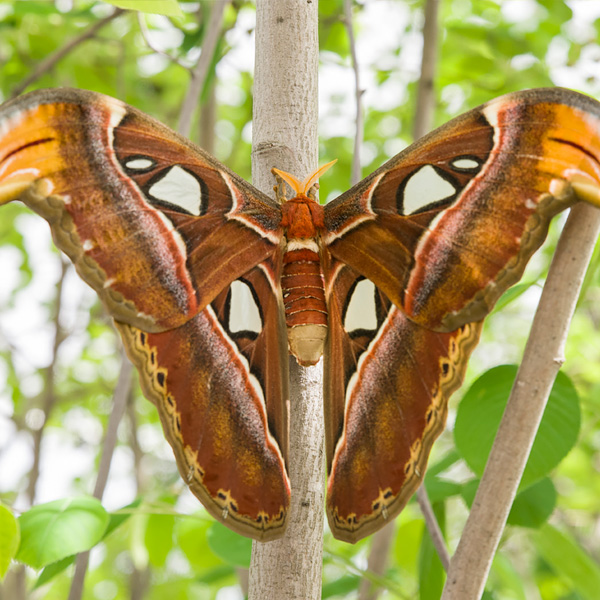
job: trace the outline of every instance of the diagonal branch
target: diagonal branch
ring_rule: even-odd
[[[432,507],[424,482],[423,482],[417,491],[417,500],[425,521],[426,526],[444,569],[447,573],[450,563],[450,556],[445,543],[444,537]]]
[[[97,32],[106,25],[125,12],[123,9],[116,9],[112,14],[96,22],[78,36],[72,39],[60,48],[40,62],[31,74],[26,78],[12,91],[11,98],[17,97],[30,85],[54,67],[57,63],[78,46],[84,42],[94,37]]]
[[[207,32],[202,45],[202,51],[196,66],[192,69],[191,81],[181,108],[177,130],[183,135],[187,137],[189,136],[193,114],[198,105],[200,96],[205,83],[209,68],[214,56],[218,41],[222,31],[223,16],[224,10],[229,0],[216,0],[212,9],[207,27]]]
[[[117,441],[117,430],[126,408],[132,385],[132,365],[122,348],[121,353],[121,366],[113,397],[114,401],[106,431],[93,496],[98,499],[102,499],[108,478],[112,459]],[[75,565],[75,570],[69,594],[68,600],[80,600],[82,596],[85,577],[89,561],[89,551],[78,554]]]
[[[56,286],[56,295],[54,303],[53,322],[55,331],[52,352],[51,363],[44,369],[44,385],[42,397],[42,408],[44,419],[42,426],[33,432],[33,464],[29,476],[27,494],[29,504],[33,505],[35,501],[36,489],[40,473],[41,448],[46,425],[56,402],[54,379],[59,349],[66,336],[60,322],[60,314],[62,305],[64,289],[64,281],[70,264],[61,257],[61,273]]]
[[[481,597],[490,567],[509,513],[556,375],[563,362],[564,345],[585,272],[600,231],[600,210],[581,203],[573,208],[560,238],[532,326],[522,362],[470,513],[457,549],[452,559],[442,600],[475,600]]]

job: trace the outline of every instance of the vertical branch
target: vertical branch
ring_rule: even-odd
[[[353,153],[351,179],[351,184],[354,185],[361,179],[361,163],[360,150],[362,145],[364,133],[362,97],[363,91],[360,85],[360,80],[359,67],[356,49],[356,45],[353,27],[352,12],[352,0],[344,0],[344,18],[345,24],[348,34],[351,57],[355,80],[355,135]]]
[[[475,600],[481,597],[493,558],[524,469],[556,375],[564,360],[564,345],[585,272],[600,231],[600,210],[581,204],[573,208],[560,238],[532,326],[521,365],[464,530],[450,565],[442,600]]]
[[[293,0],[257,0],[257,11],[253,130],[253,180],[255,187],[272,194],[273,179],[270,171],[273,166],[292,172],[302,179],[317,166],[318,3]],[[254,542],[250,574],[249,600],[279,600],[283,598],[319,599],[321,595],[324,461],[323,455],[322,365],[302,369],[291,359],[290,364],[290,443],[288,468],[292,487],[292,497],[286,535],[282,539],[266,543]]]
[[[199,126],[199,145],[210,154],[214,156],[215,140],[215,126],[217,115],[216,86],[214,80],[208,91],[206,100],[202,107],[202,111]]]
[[[128,436],[129,440],[129,445],[133,455],[133,468],[135,480],[136,497],[143,495],[145,487],[145,479],[142,470],[143,451],[140,446],[137,433],[138,428],[134,394],[130,392],[127,401],[126,411],[129,430]],[[133,562],[130,578],[130,600],[142,600],[150,582],[150,570],[148,566],[140,569]]]
[[[434,79],[437,60],[438,30],[438,18],[439,0],[427,0],[425,6],[423,33],[423,46],[420,77],[418,85],[417,98],[413,135],[415,140],[421,137],[432,128],[435,103],[434,86]]]
[[[121,350],[121,366],[118,379],[113,397],[114,402],[107,426],[93,496],[98,499],[102,499],[108,478],[112,459],[117,440],[117,430],[126,408],[129,395],[131,390],[132,376],[132,366],[125,354],[124,350]],[[78,555],[75,564],[75,570],[69,594],[68,600],[80,600],[83,593],[84,582],[89,560],[89,551]]]
[[[427,0],[425,6],[423,30],[423,47],[420,78],[418,84],[413,136],[415,140],[421,137],[432,129],[435,104],[434,84],[437,59],[437,49],[439,33],[438,20],[439,0]],[[450,558],[444,539],[443,534],[436,519],[429,500],[425,486],[421,485],[417,491],[417,499],[426,524],[427,529],[445,570],[449,568]]]
[[[348,34],[351,57],[355,80],[355,133],[352,164],[351,184],[355,185],[361,178],[361,150],[364,134],[364,115],[362,103],[362,97],[363,91],[360,85],[360,72],[356,48],[356,42],[354,34],[352,12],[352,0],[344,0],[344,20]],[[373,535],[367,563],[367,567],[370,572],[380,575],[384,573],[387,567],[394,531],[394,523],[390,523]],[[369,579],[364,578],[359,587],[359,600],[376,600],[380,592],[380,588],[372,583]]]
[[[213,6],[202,47],[202,51],[198,61],[191,74],[191,81],[186,94],[179,117],[178,128],[179,133],[187,137],[190,131],[192,118],[199,101],[200,96],[207,76],[209,67],[213,58],[222,29],[223,16],[224,10],[229,0],[216,0]]]

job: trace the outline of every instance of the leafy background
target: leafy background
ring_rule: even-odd
[[[16,204],[3,207],[0,223],[0,573],[0,599],[67,598],[72,583],[74,554],[93,547],[83,595],[85,599],[242,598],[251,543],[212,521],[186,491],[160,429],[155,410],[135,389],[128,400],[103,501],[91,498],[120,364],[119,344],[104,310],[52,247],[46,224]],[[597,249],[586,279],[566,349],[567,361],[557,382],[487,585],[486,598],[563,600],[596,599],[600,588],[600,426],[600,261]],[[112,5],[163,14],[123,12],[89,36],[90,28],[115,11],[108,2],[82,0],[0,1],[0,100],[8,100],[48,58],[79,37],[83,40],[28,85],[27,89],[70,85],[116,96],[174,127],[205,37],[212,3],[168,0],[118,0]],[[436,78],[436,124],[502,93],[530,87],[566,85],[600,98],[600,13],[592,2],[446,0],[440,3],[439,59]],[[449,427],[435,447],[425,482],[451,550],[457,543],[515,372],[539,293],[563,219],[559,217],[520,285],[510,291],[487,321],[481,344],[473,357],[464,387],[452,399]],[[410,143],[422,44],[423,1],[366,0],[352,3],[365,111],[365,133],[360,160],[365,175]],[[236,0],[226,7],[223,29],[190,136],[242,176],[250,178],[254,4]],[[349,546],[326,535],[322,598],[367,598],[359,589],[361,580],[373,581],[382,598],[439,598],[445,577],[415,503],[411,503],[395,522],[387,569],[378,577],[365,571],[373,539]],[[321,85],[321,163],[338,157],[339,163],[322,182],[322,197],[332,197],[349,187],[354,129],[353,71],[342,0],[320,1]]]

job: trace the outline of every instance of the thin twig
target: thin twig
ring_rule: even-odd
[[[150,33],[146,24],[145,17],[144,13],[138,12],[137,14],[137,18],[141,34],[144,41],[150,50],[151,50],[156,54],[166,57],[166,58],[173,63],[186,69],[188,68],[180,62],[178,58],[172,56],[166,52],[160,49],[153,44],[150,39]]]
[[[216,0],[212,9],[203,44],[201,54],[196,65],[192,70],[191,79],[181,110],[177,130],[183,135],[187,137],[190,133],[192,117],[198,105],[200,96],[222,31],[223,15],[226,6],[229,0]]]
[[[435,103],[434,86],[434,78],[437,60],[438,28],[438,18],[439,0],[427,0],[424,13],[423,34],[423,47],[420,77],[417,92],[417,96],[413,135],[415,140],[421,137],[433,127],[433,115]],[[450,561],[443,534],[433,512],[424,484],[422,484],[417,492],[417,499],[425,520],[426,525],[435,548],[440,558],[443,567],[447,570]]]
[[[372,536],[372,542],[368,558],[367,568],[368,572],[380,576],[384,575],[387,568],[391,546],[393,539],[395,530],[394,523],[390,522]],[[384,588],[377,585],[364,576],[359,587],[359,600],[376,600],[379,595]]]
[[[361,161],[360,150],[362,145],[364,134],[362,99],[363,91],[360,86],[359,67],[356,48],[356,43],[353,29],[352,10],[352,0],[344,0],[344,20],[348,36],[355,81],[355,132],[351,178],[351,185],[357,184],[361,177]]]
[[[475,600],[481,597],[490,567],[510,510],[556,375],[563,362],[564,346],[569,326],[589,260],[600,232],[600,211],[588,205],[581,204],[573,207],[558,244],[533,323],[520,368],[473,504],[456,552],[452,558],[442,600]]]
[[[425,520],[426,526],[444,569],[447,573],[450,563],[450,556],[445,543],[442,531],[436,518],[424,484],[424,482],[417,491],[417,500],[421,511]]]
[[[142,466],[144,453],[139,443],[137,417],[135,406],[135,396],[131,390],[127,400],[126,410],[129,432],[128,431],[129,445],[133,454],[133,468],[136,492],[136,497],[143,496],[146,485]],[[140,568],[134,562],[131,566],[130,585],[130,600],[142,600],[150,582],[150,569],[148,565]]]
[[[355,185],[361,179],[361,149],[364,136],[364,113],[362,103],[363,91],[360,84],[360,71],[356,47],[356,41],[353,26],[352,0],[344,0],[344,22],[347,32],[349,42],[355,85],[355,130],[351,177],[351,184]],[[381,575],[385,572],[395,529],[392,522],[374,534],[372,541],[367,564],[368,571],[377,575]],[[365,577],[361,582],[359,590],[359,600],[376,600],[382,589]]]
[[[11,98],[17,97],[30,85],[55,66],[55,64],[81,44],[94,36],[103,27],[125,12],[123,9],[116,9],[112,14],[96,22],[78,36],[72,39],[63,46],[48,56],[36,66],[33,72],[18,85],[16,87],[11,94]]]
[[[121,355],[121,367],[113,398],[114,402],[107,426],[93,496],[98,499],[102,499],[108,478],[112,459],[117,440],[117,430],[126,408],[132,382],[132,365],[122,350]],[[75,564],[75,570],[69,594],[68,600],[80,600],[82,596],[85,577],[89,560],[89,551],[78,555]]]
[[[55,330],[53,343],[51,363],[44,369],[44,386],[42,398],[43,425],[33,432],[33,464],[29,476],[27,494],[29,504],[33,505],[35,501],[36,489],[40,473],[40,466],[41,450],[44,433],[52,411],[56,402],[56,398],[54,382],[55,371],[60,347],[65,338],[65,334],[60,323],[60,315],[62,304],[64,288],[64,281],[70,264],[61,257],[61,273],[56,285],[56,294],[54,303],[52,320]]]

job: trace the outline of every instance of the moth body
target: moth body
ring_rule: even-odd
[[[297,196],[285,202],[282,207],[282,224],[286,233],[286,245],[283,258],[283,267],[281,280],[290,353],[294,356],[301,365],[308,366],[316,364],[322,356],[327,332],[327,310],[325,300],[324,282],[321,264],[318,241],[319,232],[323,227],[323,208],[314,200],[306,195],[298,181],[298,187],[294,186]]]

